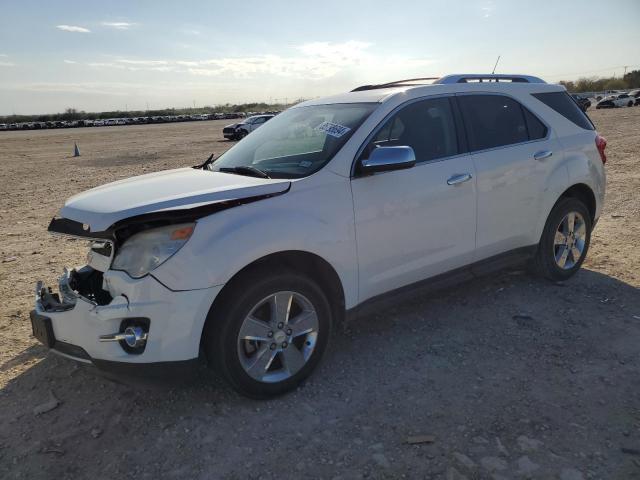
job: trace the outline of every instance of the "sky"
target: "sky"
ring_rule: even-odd
[[[497,73],[524,73],[539,76],[550,82],[588,76],[622,76],[625,67],[640,69],[640,0],[513,0],[331,1],[228,0],[184,1],[145,0],[69,1],[0,0],[0,115],[52,113],[71,108],[88,111],[139,110],[261,101],[282,102],[340,93],[360,85],[408,78],[470,72],[491,72],[499,54]]]

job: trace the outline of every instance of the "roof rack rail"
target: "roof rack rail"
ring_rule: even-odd
[[[535,76],[514,74],[455,74],[444,76],[433,83],[437,84],[449,84],[475,82],[500,82],[500,81],[516,83],[546,83],[545,81]]]
[[[395,86],[407,86],[407,82],[426,81],[430,80],[435,81],[441,79],[441,77],[422,77],[420,78],[416,78],[400,80],[395,81],[382,84],[362,85],[350,91],[355,92],[361,91],[378,89],[387,88]]]

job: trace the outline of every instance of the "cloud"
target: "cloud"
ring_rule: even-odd
[[[63,31],[81,33],[90,33],[90,30],[86,28],[78,26],[66,25],[57,25],[56,28]]]
[[[104,26],[109,27],[119,30],[127,30],[137,25],[137,23],[123,22],[102,22],[103,27]]]
[[[489,18],[492,14],[495,9],[495,5],[494,5],[493,1],[489,0],[480,8],[483,13],[483,18]]]
[[[1,57],[5,58],[9,56],[6,54],[0,54],[0,58]]]
[[[0,67],[11,67],[15,66],[15,64],[11,62],[0,61]]]
[[[65,59],[64,62],[64,63],[69,64],[75,64],[79,63],[77,61]]]
[[[91,67],[106,68],[112,68],[122,69],[126,68],[122,65],[120,65],[115,63],[107,62],[91,62],[86,64]]]
[[[380,65],[390,66],[407,69],[419,69],[433,63],[432,59],[395,56],[380,57],[367,51],[373,44],[357,41],[348,41],[343,43],[315,42],[295,46],[294,50],[299,54],[290,56],[266,55],[246,57],[231,57],[217,58],[195,62],[175,62],[179,65],[187,67],[187,71],[192,75],[213,77],[222,75],[240,78],[248,78],[258,75],[270,75],[300,79],[320,80],[329,78],[348,70],[356,69],[362,71],[380,70]]]
[[[169,64],[169,62],[164,60],[137,60],[123,59],[119,59],[117,62],[131,65],[150,66],[164,66]]]
[[[372,44],[358,41],[348,41],[342,43],[320,42],[308,43],[292,47],[290,56],[269,54],[240,57],[221,57],[197,60],[140,59],[116,58],[103,62],[93,62],[86,64],[91,67],[137,71],[171,72],[192,75],[198,77],[221,77],[225,79],[245,79],[271,76],[281,78],[312,80],[324,80],[344,73],[369,77],[379,77],[381,73],[380,65],[384,65],[383,74],[385,69],[421,73],[434,62],[428,58],[375,54],[370,51]]]

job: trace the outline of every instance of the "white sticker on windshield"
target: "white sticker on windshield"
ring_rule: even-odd
[[[350,128],[342,125],[326,121],[315,127],[316,130],[325,132],[327,134],[336,138],[339,138],[345,134],[350,131]]]

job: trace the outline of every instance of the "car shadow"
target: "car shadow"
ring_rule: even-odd
[[[366,470],[379,444],[392,446],[395,469],[416,464],[428,452],[431,464],[444,468],[454,451],[491,451],[491,447],[472,439],[500,437],[505,444],[523,435],[542,438],[558,466],[572,466],[571,459],[583,451],[605,450],[607,461],[582,459],[597,476],[633,468],[618,446],[623,434],[635,420],[640,399],[640,371],[637,346],[640,342],[640,297],[638,288],[598,272],[583,268],[572,280],[560,283],[545,282],[520,271],[504,272],[424,295],[367,316],[357,317],[333,335],[331,345],[317,371],[295,392],[263,403],[241,397],[207,368],[200,367],[191,381],[159,383],[105,376],[91,366],[82,365],[51,354],[43,358],[44,348],[33,345],[0,367],[3,373],[25,362],[42,359],[0,387],[0,477],[20,471],[29,478],[86,477],[113,478],[126,464],[129,472],[202,478],[202,468],[214,468],[217,476],[242,476],[266,461],[299,464],[296,475],[332,476],[346,449],[350,464]],[[439,441],[422,449],[399,447],[409,434],[433,434]],[[61,403],[48,412],[35,416],[34,408],[50,400],[52,394]],[[274,444],[296,445],[296,456],[270,446]]]

